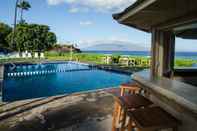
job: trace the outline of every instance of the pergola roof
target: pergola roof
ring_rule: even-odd
[[[132,5],[123,11],[123,12],[116,14],[113,15],[113,18],[117,20],[119,23],[133,27],[147,32],[151,31],[152,28],[154,28],[162,30],[172,30],[176,27],[181,26],[185,24],[197,22],[197,0],[138,0]],[[178,36],[185,38],[187,38],[187,36],[190,36],[190,38],[196,38],[196,30],[190,29],[185,28],[183,32],[181,34],[179,30],[179,32]],[[195,37],[193,36],[191,37],[192,34],[195,34]]]

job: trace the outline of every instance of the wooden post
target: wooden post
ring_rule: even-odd
[[[154,76],[163,76],[170,77],[172,74],[173,69],[174,65],[174,61],[175,43],[175,35],[171,32],[166,32],[154,29],[152,31],[152,42],[151,53],[152,57],[151,68],[151,75]]]
[[[172,77],[174,68],[175,52],[175,35],[173,33],[169,32],[164,32],[164,52],[163,61],[164,61],[162,66],[163,70],[163,75],[167,77]],[[167,63],[169,64],[166,64]]]

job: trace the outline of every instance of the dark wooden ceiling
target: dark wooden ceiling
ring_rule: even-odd
[[[116,17],[113,17],[117,20],[122,24],[124,24],[142,30],[149,32],[152,28],[156,28],[166,30],[173,30],[174,26],[179,26],[184,23],[185,25],[185,22],[192,22],[196,21],[197,23],[197,0],[158,0],[152,4],[136,13],[135,14],[124,19],[120,19],[124,16],[129,12],[140,6],[146,1],[149,1],[147,0],[143,0],[140,4],[138,3],[136,7],[132,7],[129,11],[129,8],[127,9],[123,12],[119,14],[116,14]],[[190,30],[190,31],[183,31],[181,35],[184,35],[184,32],[187,34],[186,36],[192,35],[192,33],[195,33],[195,37],[196,39],[196,30]]]

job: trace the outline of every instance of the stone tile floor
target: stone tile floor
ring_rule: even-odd
[[[105,91],[98,91],[94,92],[84,93],[70,95],[66,96],[58,96],[46,98],[42,98],[30,100],[7,103],[0,104],[0,131],[110,131],[111,127],[113,107],[114,99],[113,101],[113,96]]]

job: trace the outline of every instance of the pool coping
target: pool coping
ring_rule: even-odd
[[[6,101],[8,102],[4,101],[0,101],[1,104],[13,102],[17,102],[16,101],[18,102],[23,101],[23,102],[25,101],[29,101],[33,100],[42,99],[53,97],[60,97],[73,96],[77,96],[82,94],[91,93],[103,91],[107,92],[107,90],[116,89],[120,88],[117,86],[114,87],[107,88],[97,89],[89,90],[85,91],[81,91],[68,94],[62,94],[50,96],[42,97],[32,98],[20,100],[12,101]]]

